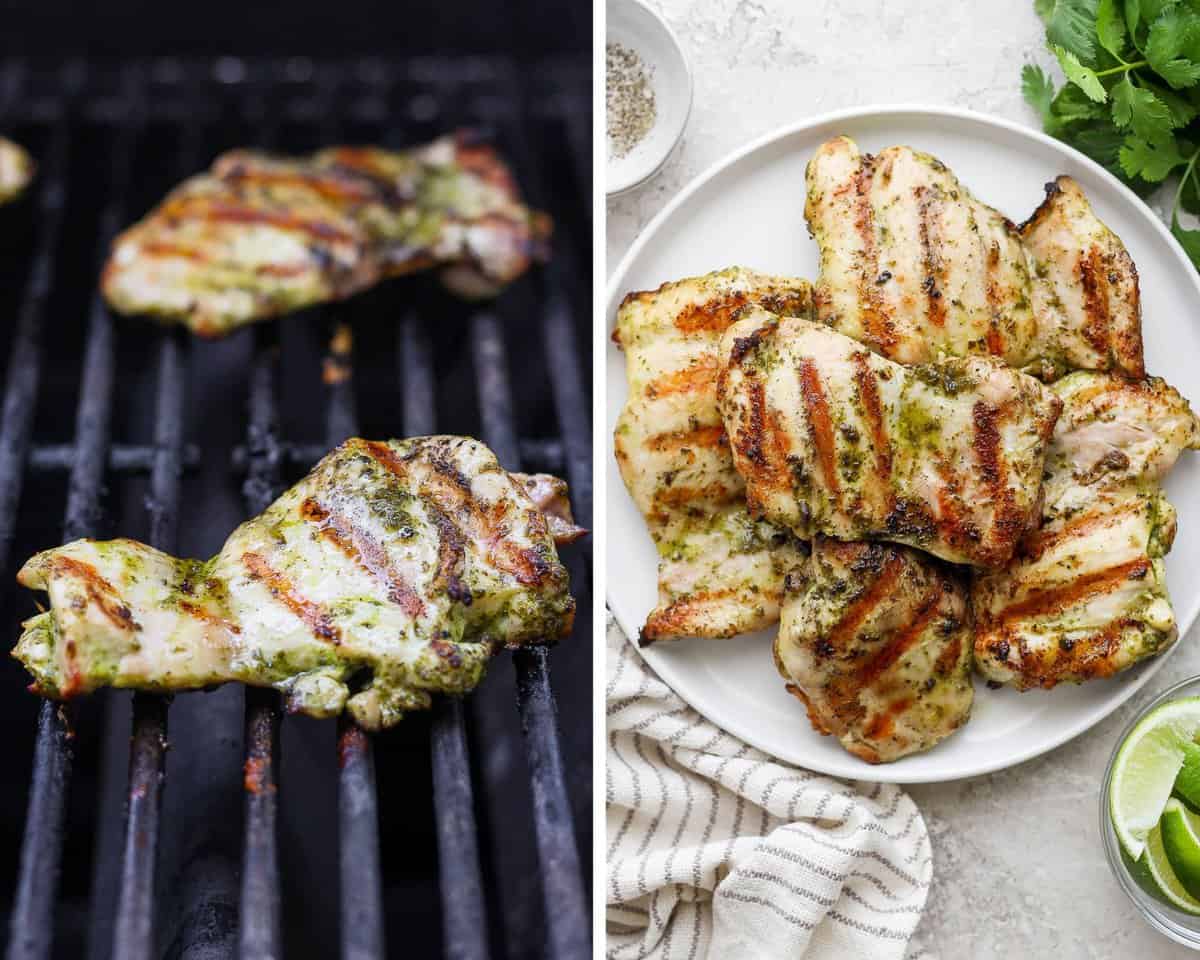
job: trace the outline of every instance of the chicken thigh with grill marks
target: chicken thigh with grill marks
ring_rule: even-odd
[[[1043,457],[1062,402],[1038,380],[983,357],[954,359],[907,368],[867,351],[857,342],[804,318],[780,318],[760,308],[750,309],[724,333],[720,347],[718,397],[736,468],[745,481],[750,510],[806,539],[820,533],[843,540],[883,539],[914,546],[951,562],[994,568],[1005,566],[1020,538],[1038,522]]]
[[[946,166],[930,155],[900,146],[865,155],[848,137],[837,137],[820,146],[807,166],[806,219],[819,248],[820,272],[814,295],[816,318],[881,354],[904,363],[924,363],[944,352],[955,356],[989,355],[1049,379],[1073,369],[1113,370],[1138,378],[1144,375],[1137,273],[1121,241],[1098,219],[1077,183],[1064,176],[1048,186],[1046,201],[1020,229],[1000,213],[973,197]]]
[[[78,541],[34,555],[18,574],[22,585],[49,593],[49,609],[27,620],[14,654],[35,677],[32,689],[48,697],[66,698],[107,686],[162,691],[195,689],[230,681],[280,689],[291,710],[327,717],[346,710],[367,730],[392,726],[408,711],[429,707],[432,693],[464,693],[476,686],[496,648],[551,643],[569,632],[574,612],[565,570],[556,555],[555,535],[571,540],[577,533],[563,507],[563,488],[548,479],[506,473],[486,446],[467,437],[438,436],[383,442],[348,439],[262,514],[235,529],[218,555],[207,562],[179,559],[132,540]]]
[[[716,402],[717,344],[740,307],[761,303],[780,313],[807,315],[812,307],[808,282],[774,277],[735,267],[720,272],[665,284],[656,290],[628,294],[619,308],[614,338],[625,354],[629,393],[615,430],[615,452],[624,482],[645,520],[658,551],[658,603],[641,631],[642,642],[689,637],[727,637],[768,626],[777,620],[785,573],[799,559],[798,546],[789,534],[748,514],[742,481],[735,471]]]
[[[1025,689],[1108,676],[1169,647],[1177,638],[1177,627],[1166,588],[1164,562],[1176,532],[1175,512],[1159,485],[1184,449],[1200,449],[1200,425],[1180,393],[1157,377],[1135,382],[1108,375],[1079,372],[1052,386],[1063,401],[1063,411],[1046,458],[1045,501],[1041,528],[1025,538],[1011,564],[1005,570],[979,575],[971,591],[976,622],[975,657],[979,670],[991,680]]]
[[[848,751],[871,763],[889,762],[933,747],[967,721],[973,700],[970,629],[965,578],[961,571],[912,549],[884,543],[846,543],[817,536],[810,558],[790,573],[775,645],[775,661],[791,692],[805,704],[811,724],[820,733],[834,735]]]
[[[183,182],[146,218],[117,237],[103,275],[101,288],[110,304],[121,313],[150,315],[182,323],[201,336],[219,336],[252,321],[352,295],[386,278],[438,267],[448,287],[468,298],[493,294],[522,274],[534,258],[544,256],[550,220],[524,206],[512,175],[495,150],[470,133],[462,132],[400,153],[369,147],[334,147],[300,160],[239,149],[218,157],[210,171]]]

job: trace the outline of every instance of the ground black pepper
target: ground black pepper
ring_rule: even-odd
[[[654,125],[657,115],[655,95],[651,82],[651,72],[638,53],[619,43],[607,43],[606,48],[606,97],[607,131],[610,154],[618,159],[626,156],[646,135]]]

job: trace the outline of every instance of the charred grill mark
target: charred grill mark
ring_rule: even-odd
[[[825,483],[832,497],[838,497],[839,485],[836,469],[836,456],[833,428],[829,407],[820,375],[813,361],[808,357],[800,361],[798,371],[801,394]]]
[[[180,600],[178,604],[179,609],[195,619],[205,622],[212,626],[224,629],[236,635],[241,633],[241,628],[236,623],[224,618],[201,606],[190,601]]]
[[[858,286],[858,299],[866,338],[887,353],[896,343],[896,336],[892,320],[875,281],[879,273],[873,209],[870,200],[871,187],[875,168],[875,157],[864,155],[854,184],[855,194],[855,224],[862,241],[863,249]]]
[[[737,312],[749,302],[748,296],[742,292],[731,292],[722,296],[713,298],[705,302],[686,306],[674,319],[675,328],[684,334],[709,333],[722,333],[731,325]]]
[[[853,640],[860,627],[866,622],[877,607],[891,596],[903,571],[904,563],[903,557],[897,548],[870,545],[866,550],[887,552],[887,559],[873,582],[860,593],[829,632],[827,641],[837,649],[842,649]]]
[[[944,283],[944,267],[937,247],[938,239],[936,221],[936,207],[940,198],[926,186],[915,187],[918,204],[919,234],[924,272],[922,288],[926,296],[926,315],[929,322],[940,329],[946,324],[946,309],[941,287]]]
[[[1030,560],[1040,559],[1047,551],[1061,543],[1089,534],[1098,529],[1119,523],[1124,516],[1138,512],[1142,508],[1140,501],[1134,500],[1114,510],[1108,507],[1096,512],[1073,518],[1059,528],[1051,530],[1042,529],[1025,538],[1021,546],[1021,555]]]
[[[438,565],[433,584],[444,588],[452,600],[468,605],[473,601],[470,591],[462,582],[460,576],[465,565],[466,535],[448,513],[432,497],[421,496],[420,500],[438,535]],[[378,441],[362,441],[362,449],[376,462],[402,483],[410,484],[411,480],[407,466],[400,456],[386,443]]]
[[[385,198],[374,180],[336,169],[316,170],[293,170],[261,166],[252,158],[240,158],[229,164],[219,166],[216,172],[220,179],[236,187],[286,187],[310,192],[326,200],[344,204],[353,203],[383,202]]]
[[[440,476],[445,478],[456,488],[460,496],[467,498],[466,505],[471,505],[470,499],[473,495],[472,484],[470,479],[458,469],[457,465],[448,459],[439,452],[431,454],[428,459],[434,471]]]
[[[392,564],[383,545],[336,508],[326,507],[310,496],[300,504],[300,513],[303,518],[317,527],[319,533],[384,588],[390,601],[398,606],[409,616],[415,619],[423,615],[425,608],[423,601]]]
[[[765,387],[757,378],[750,378],[748,383],[749,399],[748,421],[745,425],[745,429],[738,434],[738,449],[750,462],[761,468],[766,467],[767,459],[764,451]]]
[[[56,573],[73,578],[83,586],[88,598],[116,628],[126,631],[139,631],[143,628],[135,620],[129,607],[117,600],[118,591],[92,564],[66,556],[56,556],[53,562]]]
[[[163,241],[147,241],[139,244],[138,249],[141,255],[149,257],[177,258],[184,259],[199,263],[208,263],[212,259],[206,251],[180,244]]]
[[[935,663],[935,670],[938,675],[949,676],[954,670],[961,656],[963,648],[963,633],[958,623],[952,623],[946,628],[952,631]]]
[[[869,354],[860,352],[854,354],[855,377],[871,437],[878,481],[885,494],[889,512],[894,496],[891,486],[892,464],[892,454],[876,375],[870,365]]]
[[[1150,572],[1150,563],[1146,558],[1142,557],[1131,561],[1081,576],[1068,583],[1032,592],[1023,600],[1007,607],[991,618],[993,623],[1004,624],[1019,619],[1030,617],[1049,616],[1064,611],[1081,602],[1113,591],[1126,581],[1144,578]]]
[[[716,383],[718,364],[715,357],[707,356],[698,360],[688,367],[662,375],[646,385],[644,392],[647,398],[655,399],[676,394],[689,394],[702,392],[711,389]]]
[[[254,552],[247,552],[242,555],[242,562],[251,579],[264,583],[272,597],[284,605],[299,619],[306,624],[315,637],[339,646],[341,640],[340,631],[329,613],[319,604],[309,600],[297,592],[293,584],[280,572],[275,570],[264,557]]]
[[[774,323],[768,323],[757,328],[745,337],[735,337],[730,353],[731,362],[739,364],[749,354],[756,351],[762,343],[775,329]]]
[[[448,595],[452,600],[469,606],[473,599],[471,592],[461,580],[460,575],[465,565],[466,541],[463,532],[447,513],[441,510],[438,505],[429,500],[423,500],[423,506],[431,519],[438,534],[438,568],[435,581],[446,589]]]
[[[859,688],[873,684],[878,678],[895,664],[922,636],[938,615],[943,595],[943,584],[938,580],[923,598],[914,615],[907,625],[897,632],[888,644],[856,671],[855,682]]]
[[[459,517],[476,527],[479,541],[486,549],[487,558],[498,568],[512,575],[523,585],[536,586],[546,582],[554,570],[552,559],[536,546],[522,547],[512,542],[503,503],[495,504],[496,515],[490,515],[475,498],[470,480],[455,465],[436,453],[430,453],[428,460],[432,467],[430,489],[422,489],[421,500],[435,520],[443,545],[452,544],[457,551],[464,552],[471,537],[459,522]],[[399,479],[408,481],[408,472],[405,464],[385,442],[367,441],[364,446],[371,457]],[[469,599],[470,593],[454,574],[447,574],[447,588],[456,600],[455,590]]]
[[[670,486],[657,490],[654,495],[655,502],[661,506],[675,508],[684,507],[702,502],[721,504],[732,502],[739,498],[741,492],[720,481],[716,481],[703,486]]]
[[[994,504],[993,527],[1001,542],[1000,546],[1014,543],[1021,532],[1020,522],[1006,478],[1006,470],[1001,454],[1001,443],[999,429],[1001,410],[980,400],[975,403],[973,410],[973,420],[974,430],[973,445],[982,480],[989,490]]]
[[[1081,333],[1096,352],[1107,360],[1110,355],[1111,319],[1107,282],[1102,251],[1093,245],[1078,261],[1077,269],[1083,293],[1085,320]]]
[[[997,274],[1000,262],[1000,243],[994,239],[988,247],[985,258],[986,268],[986,280],[985,287],[989,316],[989,325],[986,335],[986,344],[990,354],[997,357],[1003,357],[1005,350],[1004,339],[1000,327],[1005,307]]]
[[[160,215],[169,222],[173,220],[192,220],[202,222],[266,225],[286,231],[302,233],[322,242],[358,245],[360,239],[354,234],[322,221],[310,219],[279,211],[255,208],[239,202],[237,197],[231,197],[226,200],[205,196],[179,197],[167,202]]]
[[[677,451],[690,447],[707,448],[724,446],[727,441],[723,426],[715,426],[706,426],[684,431],[676,431],[657,434],[649,438],[646,442],[648,448],[656,452]]]

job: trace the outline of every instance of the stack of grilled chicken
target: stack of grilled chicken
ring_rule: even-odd
[[[1111,675],[1170,647],[1178,634],[1163,571],[1177,523],[1160,484],[1184,448],[1200,448],[1200,426],[1182,395],[1144,370],[1137,272],[1121,241],[1098,219],[1077,183],[1065,176],[1048,185],[1044,202],[1020,227],[972,196],[941,161],[904,146],[869,155],[842,136],[822,145],[807,166],[806,220],[820,250],[817,283],[734,268],[627,295],[619,310],[614,338],[626,355],[630,395],[616,427],[615,450],[623,478],[659,550],[659,601],[641,631],[640,642],[729,637],[779,624],[773,654],[788,689],[803,702],[813,727],[868,763],[888,762],[933,747],[969,720],[975,669],[991,684],[1037,689]]]

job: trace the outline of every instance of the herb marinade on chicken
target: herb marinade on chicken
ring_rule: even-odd
[[[28,185],[34,174],[34,164],[28,153],[19,144],[0,136],[0,204],[7,203],[21,194]]]
[[[871,763],[889,762],[931,748],[968,721],[974,694],[971,678],[971,627],[963,572],[909,548],[883,543],[843,542],[819,536],[813,541],[811,557],[790,574],[774,649],[777,667],[791,692],[804,703],[814,730],[836,736],[846,750]]]
[[[957,358],[908,368],[867,351],[860,343],[804,318],[783,318],[752,308],[726,331],[720,346],[718,397],[737,470],[744,479],[750,510],[808,540],[818,533],[844,540],[882,539],[907,544],[952,562],[988,567],[1004,566],[1021,536],[1037,524],[1043,458],[1061,403],[1040,381],[985,357]]]
[[[259,516],[236,528],[218,555],[206,562],[176,558],[133,540],[77,541],[35,555],[17,577],[27,587],[48,592],[49,609],[27,620],[14,654],[34,676],[34,691],[62,699],[107,686],[164,691],[195,689],[230,681],[280,689],[290,709],[323,718],[347,710],[363,728],[374,730],[393,725],[408,711],[429,707],[432,693],[462,694],[476,686],[496,649],[550,643],[568,634],[575,613],[566,571],[555,553],[555,532],[567,540],[578,534],[562,507],[563,486],[547,478],[508,474],[484,444],[465,437],[439,436],[383,442],[348,439]]]
[[[218,337],[250,322],[354,294],[386,278],[438,267],[451,290],[469,298],[492,295],[526,271],[533,260],[544,256],[550,229],[549,218],[526,207],[511,173],[493,147],[464,131],[403,152],[367,147],[333,147],[299,160],[239,149],[218,157],[209,172],[192,177],[173,190],[159,207],[116,239],[102,278],[103,293],[115,310],[182,323],[197,334]]]
[[[975,199],[940,160],[902,145],[865,155],[850,138],[838,136],[822,145],[807,165],[806,219],[819,248],[820,272],[814,295],[817,319],[888,357],[904,363],[925,363],[943,352],[956,356],[987,355],[1050,378],[1075,369],[1114,370],[1136,378],[1144,375],[1136,268],[1119,240],[1095,215],[1080,188],[1067,176],[1049,185],[1047,199],[1020,229],[997,211]]]
[[[1065,405],[1047,455],[1042,527],[1023,541],[1013,562],[1005,570],[978,576],[971,592],[976,621],[975,658],[980,672],[990,680],[1029,689],[1108,676],[1169,647],[1179,635],[1166,587],[1164,560],[1176,533],[1176,514],[1159,485],[1184,449],[1200,449],[1200,424],[1179,392],[1156,377],[1134,382],[1109,375],[1079,371],[1053,385]]]
[[[1158,486],[1182,449],[1200,446],[1187,402],[1158,378],[1145,379],[1137,270],[1119,238],[1099,220],[1077,183],[1064,176],[1047,185],[1045,201],[1020,227],[973,197],[938,159],[900,146],[866,156],[844,136],[822,145],[808,166],[806,216],[819,248],[821,269],[810,310],[780,319],[771,303],[748,299],[722,322],[720,409],[736,471],[747,483],[740,499],[722,509],[792,530],[812,548],[789,541],[770,558],[787,574],[775,660],[791,692],[804,701],[813,726],[868,762],[886,762],[931,747],[966,722],[972,705],[971,662],[991,680],[1026,688],[1108,675],[1167,648],[1177,635],[1162,568],[1175,532],[1175,512]],[[642,381],[671,372],[643,357]],[[693,526],[715,514],[690,511]],[[700,552],[688,556],[693,568],[706,566]],[[735,479],[721,484],[726,497],[738,488]],[[956,567],[924,551],[978,568]]]
[[[777,620],[785,574],[800,555],[791,535],[748,514],[742,480],[735,471],[716,401],[717,343],[739,309],[748,304],[763,304],[782,314],[806,314],[812,309],[809,283],[732,268],[725,271],[665,284],[656,290],[628,294],[620,306],[614,338],[627,359],[628,399],[615,426],[615,453],[625,485],[644,518],[658,551],[659,600],[640,633],[643,642],[692,636],[727,637],[765,627]]]

